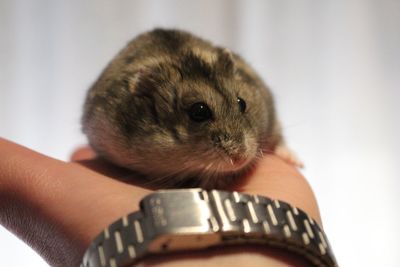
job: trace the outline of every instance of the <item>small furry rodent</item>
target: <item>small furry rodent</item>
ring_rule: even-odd
[[[109,64],[87,94],[82,121],[84,132],[87,136],[92,147],[100,156],[120,166],[131,169],[145,177],[149,182],[161,187],[201,186],[207,188],[224,187],[235,178],[250,170],[264,153],[271,153],[284,144],[270,91],[253,69],[240,57],[226,49],[214,45],[187,32],[176,30],[156,29],[138,36],[129,43]]]

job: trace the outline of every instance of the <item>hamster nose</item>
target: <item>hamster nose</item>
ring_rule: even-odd
[[[230,135],[225,133],[226,134],[221,134],[213,133],[211,136],[211,140],[212,140],[214,144],[220,144],[224,142],[228,142],[231,138]]]
[[[212,134],[211,136],[211,140],[212,140],[214,144],[218,144],[221,143],[221,139],[219,135],[217,134]]]

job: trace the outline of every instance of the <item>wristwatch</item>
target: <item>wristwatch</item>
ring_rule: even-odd
[[[176,251],[204,249],[208,247],[241,244],[255,244],[281,248],[295,252],[305,257],[313,266],[338,266],[325,234],[315,221],[300,209],[282,201],[269,199],[261,196],[214,190],[207,191],[199,188],[194,189],[184,189],[162,190],[149,194],[140,201],[140,210],[130,214],[116,221],[96,237],[85,253],[81,267],[119,267],[132,266],[140,259],[150,254],[156,254]]]

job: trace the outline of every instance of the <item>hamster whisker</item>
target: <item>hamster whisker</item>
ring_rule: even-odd
[[[210,169],[213,164],[213,162],[210,162],[203,170],[203,172],[206,172]]]
[[[233,165],[234,165],[232,160],[229,156],[229,160],[225,153],[220,150],[216,148],[214,148],[212,152],[214,155],[214,153],[218,155],[218,159],[216,160],[221,160],[221,159],[227,163]]]
[[[188,164],[184,164],[172,170],[168,170],[168,172],[164,175],[163,176],[151,177],[153,181],[155,181],[157,184],[164,185],[170,184],[170,180],[173,179],[174,179],[175,183],[183,183],[182,179],[178,178],[181,176],[184,176],[191,168],[192,166]]]

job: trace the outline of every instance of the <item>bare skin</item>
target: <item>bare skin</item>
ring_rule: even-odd
[[[138,209],[139,200],[152,190],[140,186],[134,181],[129,184],[117,179],[127,173],[96,158],[94,153],[88,148],[78,149],[72,156],[70,162],[64,162],[43,155],[11,142],[0,138],[0,223],[32,247],[52,266],[78,266],[84,252],[94,237],[104,228],[115,220]],[[251,177],[231,189],[252,194],[258,194],[285,201],[304,210],[320,224],[321,223],[317,202],[309,185],[303,176],[293,167],[274,155],[265,155]],[[139,263],[140,266],[227,266],[310,266],[302,258],[288,252],[269,248],[248,245],[241,247],[225,247],[209,250],[152,257],[146,259]]]

